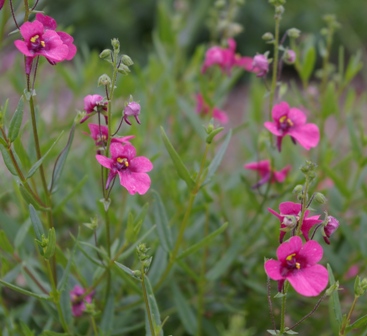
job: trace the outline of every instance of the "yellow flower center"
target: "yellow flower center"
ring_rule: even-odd
[[[294,253],[286,257],[287,262],[288,261],[291,261],[293,258],[294,257],[297,255]]]
[[[127,159],[126,158],[122,158],[118,157],[116,161],[126,167],[126,168],[129,167],[129,164]]]
[[[288,124],[288,126],[292,126],[294,125],[292,121],[285,115],[283,116],[279,119],[279,122],[282,124]]]

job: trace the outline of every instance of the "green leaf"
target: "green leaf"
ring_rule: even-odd
[[[18,176],[18,174],[14,166],[9,153],[8,152],[7,148],[6,150],[6,145],[0,144],[0,150],[2,154],[4,162],[7,168],[12,175],[17,176]]]
[[[350,332],[352,330],[367,326],[367,315],[364,315],[358,319],[353,323],[349,325],[346,329],[347,332]]]
[[[0,230],[0,246],[2,250],[11,254],[14,252],[13,246],[12,245],[8,239],[4,230]]]
[[[15,291],[27,296],[31,296],[41,300],[51,300],[50,296],[43,294],[37,294],[24,289],[14,285],[1,279],[0,280],[0,284]]]
[[[228,222],[226,222],[220,227],[216,230],[210,234],[208,235],[199,242],[191,246],[180,254],[178,257],[178,259],[184,258],[193,253],[197,251],[203,247],[209,244],[215,237],[223,232],[228,226]]]
[[[354,78],[363,67],[363,63],[361,61],[361,54],[360,50],[357,54],[351,57],[347,66],[345,73],[343,85],[346,86],[348,85],[350,81]]]
[[[19,101],[18,105],[14,114],[10,122],[8,134],[8,138],[12,143],[18,136],[22,121],[23,117],[24,103],[23,95]]]
[[[229,144],[232,134],[232,130],[230,130],[226,136],[224,141],[214,158],[210,164],[208,168],[208,172],[205,180],[201,186],[201,187],[208,183],[211,179],[215,173],[219,166],[221,162]]]
[[[148,277],[144,274],[144,283],[145,289],[147,293],[149,306],[151,315],[155,328],[159,328],[159,332],[158,333],[156,329],[154,334],[157,336],[163,336],[163,331],[160,327],[161,325],[161,321],[160,314],[156,300],[154,295],[153,290]],[[146,335],[151,335],[149,324],[147,318],[147,310],[146,312],[146,331],[147,331]]]
[[[14,239],[14,243],[15,249],[19,249],[22,245],[23,244],[26,237],[28,235],[29,229],[32,225],[30,218],[27,218],[22,225],[18,228],[17,233]]]
[[[68,287],[66,286],[64,291],[60,293],[60,305],[62,312],[63,315],[67,325],[70,326],[72,326],[72,306],[70,298],[70,291]]]
[[[338,291],[334,291],[331,296],[331,299],[333,299],[329,301],[334,312],[335,317],[340,327],[342,322],[342,315],[340,303],[339,298]],[[335,284],[335,279],[330,265],[328,264],[327,263],[327,267],[329,275],[329,282],[330,286],[331,286]]]
[[[44,231],[43,226],[35,209],[31,203],[29,206],[30,217],[33,225],[33,226],[36,237],[37,240],[41,241],[42,239],[42,235],[44,235]]]
[[[106,304],[104,308],[102,319],[100,324],[101,334],[102,335],[107,336],[111,335],[113,327],[114,310],[115,302],[115,294],[111,292],[109,296]]]
[[[173,282],[171,283],[172,297],[179,316],[182,323],[181,324],[190,335],[196,335],[197,329],[197,318],[195,314],[190,305],[183,295],[176,283]]]
[[[67,333],[60,333],[52,331],[47,330],[42,332],[41,336],[72,336],[71,334]]]
[[[65,268],[61,279],[59,282],[57,287],[58,291],[62,293],[65,289],[68,283],[69,277],[70,272],[72,263],[74,258],[77,245],[77,243],[75,243],[72,251],[70,256],[69,256],[67,264]],[[78,239],[78,238],[79,237],[75,238]]]
[[[127,267],[122,264],[115,261],[114,263],[127,274],[135,280],[139,280],[140,282],[140,277],[136,275],[134,271]]]
[[[70,131],[67,143],[66,145],[57,158],[54,167],[52,175],[51,184],[50,182],[49,190],[51,193],[55,191],[57,187],[57,184],[61,176],[64,165],[66,160],[73,140],[75,129],[75,124],[73,124]]]
[[[37,170],[42,164],[45,158],[46,158],[53,148],[57,143],[59,141],[63,134],[63,132],[61,132],[61,133],[57,139],[55,141],[44,155],[31,167],[26,177],[28,179],[34,175],[34,174]]]
[[[316,60],[316,51],[314,46],[308,46],[308,47],[305,52],[304,56],[304,60],[301,66],[299,74],[303,82],[308,82],[314,68]]]
[[[161,132],[163,141],[166,148],[172,160],[178,174],[180,178],[184,180],[190,190],[194,187],[195,183],[193,179],[191,177],[186,167],[178,154],[169,140],[162,126],[161,128]]]
[[[329,82],[326,88],[326,91],[321,102],[321,115],[326,119],[328,116],[333,115],[337,115],[339,114],[339,110],[337,92],[334,82]]]
[[[48,240],[47,246],[45,252],[44,250],[44,255],[43,255],[45,259],[49,259],[54,255],[56,246],[56,237],[55,230],[53,227],[49,229]]]
[[[344,195],[348,200],[351,196],[351,193],[347,186],[345,179],[346,178],[341,178],[336,172],[327,165],[322,165],[322,169],[327,176],[332,179],[335,185],[342,195]]]
[[[23,336],[34,336],[34,332],[32,331],[31,330],[25,323],[20,321],[20,325],[22,333]]]
[[[149,207],[149,203],[146,203],[143,207],[139,215],[135,218],[134,218],[132,213],[130,211],[128,218],[127,227],[126,225],[125,235],[126,243],[131,243],[135,241],[141,229],[143,223],[146,216],[147,211]]]
[[[172,250],[173,244],[171,231],[168,220],[166,212],[165,207],[158,193],[154,189],[152,192],[154,197],[156,201],[156,205],[154,208],[155,220],[157,228],[158,237],[160,241],[161,245],[166,252],[170,252]]]
[[[45,211],[50,211],[50,208],[43,207],[43,206],[39,204],[37,200],[35,199],[31,193],[29,193],[27,189],[20,183],[18,185],[20,193],[26,202],[28,204],[29,204],[33,205],[36,210]]]

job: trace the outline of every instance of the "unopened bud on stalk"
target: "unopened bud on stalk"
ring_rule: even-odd
[[[286,50],[284,54],[283,59],[285,63],[290,65],[295,63],[296,58],[296,54],[293,50],[289,49],[287,50]]]
[[[98,86],[102,86],[101,85],[105,86],[110,85],[112,81],[111,80],[109,76],[106,74],[104,74],[100,76],[98,80]]]
[[[297,195],[301,193],[302,193],[303,189],[303,186],[302,185],[298,185],[293,189],[293,193]]]
[[[115,38],[111,40],[111,43],[113,48],[116,53],[119,53],[120,51],[120,44],[118,39],[116,38]]]
[[[266,32],[268,33],[263,34],[262,39],[265,41],[272,41],[274,38],[273,34],[270,32]]]
[[[314,199],[318,202],[318,203],[323,204],[327,203],[327,199],[322,193],[319,192],[315,193]]]
[[[123,54],[125,55],[122,55],[121,60],[121,62],[127,66],[130,66],[134,64],[134,63],[131,58],[127,55]]]
[[[112,51],[109,49],[104,49],[99,55],[100,58],[106,60],[110,60],[111,58]]]
[[[298,38],[300,36],[301,32],[299,29],[296,28],[292,28],[287,30],[287,35],[291,38]]]
[[[282,6],[276,6],[275,9],[275,13],[276,15],[280,15],[281,16],[284,12],[284,7]]]

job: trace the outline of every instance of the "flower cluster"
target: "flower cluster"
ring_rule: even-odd
[[[77,50],[73,42],[73,38],[67,33],[60,31],[56,31],[57,25],[56,21],[51,17],[38,13],[36,13],[36,19],[32,22],[26,22],[21,25],[20,29],[20,33],[24,40],[16,40],[14,43],[18,50],[26,56],[26,73],[29,74],[31,70],[33,59],[38,56],[44,56],[50,64],[54,65],[65,60],[71,60],[75,55]]]

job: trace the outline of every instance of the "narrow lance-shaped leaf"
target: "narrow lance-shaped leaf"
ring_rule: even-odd
[[[51,300],[50,296],[43,294],[37,294],[24,289],[14,285],[10,283],[0,279],[0,285],[2,285],[15,291],[27,296],[31,296],[42,300]]]
[[[193,253],[197,251],[210,243],[215,237],[223,232],[228,226],[228,222],[226,222],[220,227],[216,230],[204,238],[199,242],[191,246],[180,254],[178,257],[178,259],[184,258]]]
[[[110,336],[112,331],[113,325],[114,312],[115,300],[115,296],[112,292],[108,297],[107,302],[105,306],[102,318],[100,325],[101,333],[101,335]]]
[[[163,249],[167,252],[171,251],[172,249],[173,244],[172,240],[172,236],[168,220],[165,208],[163,203],[159,195],[156,191],[152,191],[154,197],[156,201],[155,208],[155,218],[157,229],[158,236],[161,243]]]
[[[29,207],[31,221],[33,225],[34,230],[36,237],[37,240],[41,241],[42,237],[43,234],[44,236],[44,230],[42,224],[36,211],[32,204],[30,204]]]
[[[331,296],[332,300],[330,300],[332,306],[333,312],[334,310],[335,317],[338,322],[339,326],[341,325],[342,321],[342,315],[340,303],[339,298],[338,291],[334,291]],[[331,286],[335,284],[335,280],[332,269],[331,268],[329,264],[327,264],[327,267],[329,275],[329,282],[330,286]]]
[[[28,173],[26,178],[28,179],[32,176],[34,175],[34,174],[37,170],[42,164],[45,158],[46,158],[53,148],[57,143],[60,139],[63,134],[63,132],[61,132],[61,134],[59,136],[52,145],[46,153],[32,166]]]
[[[314,46],[309,46],[311,47],[308,47],[305,53],[303,64],[301,66],[300,72],[299,74],[303,82],[307,82],[309,79],[313,71],[316,59],[316,51]]]
[[[148,302],[151,316],[153,320],[154,328],[156,329],[154,332],[156,336],[163,336],[163,331],[161,328],[161,322],[159,309],[154,295],[153,290],[148,277],[144,274],[144,282],[145,288],[148,298]],[[145,334],[150,335],[151,335],[149,325],[149,323],[146,323],[147,333]],[[147,320],[147,311],[146,313],[146,322]]]
[[[49,229],[48,240],[47,246],[45,251],[44,252],[44,257],[45,259],[49,259],[54,255],[56,246],[56,237],[55,230],[53,227]]]
[[[75,124],[73,124],[70,131],[67,144],[66,145],[56,160],[53,171],[52,176],[51,182],[49,188],[49,189],[51,193],[56,189],[59,178],[60,179],[64,165],[70,149],[73,140],[75,129]]]
[[[205,180],[201,186],[201,187],[208,183],[215,173],[219,166],[221,162],[229,144],[232,134],[232,130],[230,130],[226,136],[226,137],[223,143],[214,158],[210,164],[208,168],[208,172]]]
[[[12,245],[8,239],[4,230],[0,230],[0,246],[3,251],[7,252],[12,254],[14,250]]]
[[[15,176],[18,176],[18,174],[14,166],[9,153],[8,152],[6,148],[7,147],[2,144],[0,144],[0,150],[2,154],[3,159],[6,166],[10,173]]]
[[[22,121],[23,117],[24,103],[23,95],[19,101],[17,108],[10,122],[8,134],[8,138],[12,143],[18,136]]]
[[[180,178],[184,180],[190,190],[194,187],[195,183],[193,179],[191,177],[186,167],[178,154],[169,140],[163,128],[161,126],[161,132],[163,141],[166,148],[172,160],[178,174]]]
[[[367,315],[364,315],[358,319],[353,323],[349,325],[346,329],[347,332],[350,332],[352,330],[362,328],[367,326]]]

